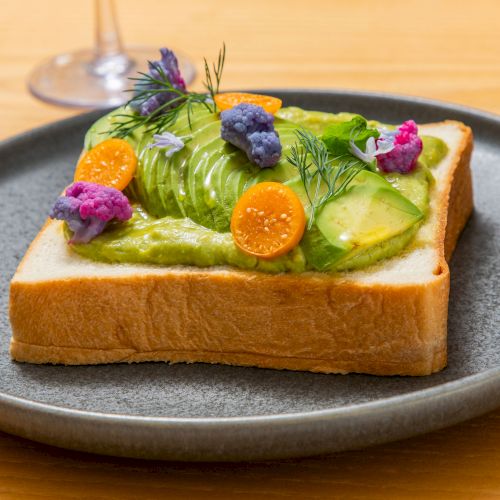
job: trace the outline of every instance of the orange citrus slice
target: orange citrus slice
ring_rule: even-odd
[[[248,189],[239,200],[234,209],[231,220],[231,231],[236,245],[245,253],[265,259],[270,259],[285,254],[291,250],[300,242],[305,229],[306,219],[303,205],[297,195],[289,187],[277,182],[262,182]]]
[[[137,158],[135,152],[128,142],[122,139],[114,138],[110,138],[100,143],[84,154],[79,161],[75,172],[74,181],[81,181],[92,182],[117,189],[122,190],[127,186],[132,179],[137,166]]]
[[[223,111],[231,108],[239,104],[244,103],[252,104],[260,106],[269,113],[274,114],[281,108],[283,102],[279,99],[274,97],[263,95],[247,93],[222,93],[214,96],[215,101],[220,111]]]

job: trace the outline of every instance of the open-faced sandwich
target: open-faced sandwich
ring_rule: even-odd
[[[207,73],[205,94],[187,91],[172,51],[161,49],[161,59],[136,80],[132,101],[100,119],[88,130],[73,182],[55,202],[49,219],[28,250],[11,283],[10,314],[12,326],[11,355],[15,360],[34,363],[84,364],[151,361],[218,363],[331,373],[359,372],[384,375],[427,375],[446,365],[449,274],[447,262],[472,209],[470,162],[472,135],[469,127],[454,121],[418,125],[410,118],[397,125],[382,124],[351,113],[329,113],[282,106],[280,99],[262,95],[218,92],[225,52]]]

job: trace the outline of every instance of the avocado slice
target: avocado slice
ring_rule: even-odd
[[[427,213],[429,205],[429,187],[435,182],[431,171],[423,164],[419,163],[416,169],[409,175],[395,172],[384,175],[386,181],[387,181],[404,196],[408,199],[415,205],[425,214]]]
[[[209,228],[214,228],[215,222],[213,210],[217,203],[214,192],[210,184],[207,184],[207,178],[209,173],[212,169],[213,165],[220,156],[221,142],[223,141],[219,138],[216,138],[206,145],[205,152],[202,159],[198,163],[192,171],[190,179],[190,191],[193,203],[197,211],[198,217],[197,222]]]
[[[220,193],[217,193],[215,188],[216,184],[215,179],[216,175],[220,172],[221,160],[225,156],[218,151],[216,156],[207,163],[207,168],[205,171],[205,176],[202,180],[203,189],[202,194],[206,205],[210,211],[213,222],[213,228],[217,230],[222,226],[225,227],[225,214],[222,203]]]
[[[391,188],[391,183],[380,175],[368,170],[361,170],[353,179],[350,184],[350,186],[364,185],[368,184],[372,186],[378,186],[387,188]],[[310,205],[310,201],[305,190],[305,187],[299,175],[283,183],[290,187],[298,196],[304,206],[306,213],[309,211]],[[319,196],[322,196],[326,191],[326,185],[322,183],[319,190]]]
[[[326,204],[317,217],[317,226],[325,237],[331,241],[339,240],[348,242],[357,248],[365,246],[372,246],[403,232],[417,222],[424,216],[416,206],[394,189],[363,185],[355,186],[344,195]]]
[[[229,230],[229,222],[231,218],[234,207],[247,187],[248,182],[250,177],[255,176],[255,172],[259,170],[259,168],[253,165],[247,160],[247,164],[240,164],[234,168],[227,178],[224,186],[223,195],[223,204],[227,219],[228,222],[226,230]]]
[[[334,113],[306,110],[296,107],[291,106],[282,108],[275,114],[277,120],[286,121],[299,124],[301,126],[311,131],[315,134],[319,136],[323,134],[326,128],[330,125],[345,122],[352,120],[356,116],[360,116],[353,113],[346,112]],[[380,122],[373,120],[366,121],[371,128],[382,125]]]
[[[187,143],[182,150],[172,156],[170,160],[169,181],[169,187],[172,191],[172,195],[175,200],[177,200],[182,217],[187,216],[183,204],[184,196],[181,192],[180,178],[179,173],[182,172],[192,152],[191,143]]]
[[[423,219],[424,215],[415,205],[398,191],[390,186],[383,186],[370,182],[352,186],[342,195],[327,202],[316,217],[315,224],[326,241],[325,245],[329,245],[335,247],[335,253],[329,262],[323,257],[321,252],[317,250],[309,255],[311,264],[316,267],[315,258],[319,258],[318,266],[329,266],[316,268],[334,270],[348,269],[343,262],[349,260],[373,247],[377,247],[383,243],[386,250],[384,254],[391,254],[389,241],[403,234],[408,232],[409,238],[413,235],[409,230]],[[321,242],[317,241],[316,245],[321,246]]]
[[[157,149],[151,149],[147,148],[148,138],[145,137],[139,144],[138,165],[132,184],[137,187],[136,195],[136,199],[142,200],[145,207],[152,215],[159,216],[165,214],[165,200],[161,199],[158,183],[158,171],[160,167],[162,152]]]
[[[198,110],[192,119],[191,123],[193,128],[190,130],[186,114],[181,115],[176,123],[176,127],[179,127],[176,133],[181,137],[188,136],[192,136],[191,140],[187,142],[181,151],[173,155],[171,162],[170,176],[173,195],[177,200],[183,215],[186,216],[186,211],[184,207],[186,196],[183,173],[187,171],[189,162],[194,150],[199,148],[199,140],[197,135],[208,125],[213,122],[217,122],[217,118],[206,110]],[[196,134],[192,131],[197,130]]]
[[[352,250],[353,246],[349,241],[342,241],[339,235],[331,241],[326,238],[316,224],[313,224],[311,228],[306,230],[300,244],[308,263],[317,270],[322,271],[331,269],[333,265]],[[332,237],[332,231],[328,234]]]
[[[359,258],[365,251],[374,261],[380,252],[380,258],[392,255],[406,244],[413,235],[419,221],[425,216],[419,208],[380,175],[363,169],[352,181],[345,193],[328,201],[315,215],[315,219],[311,228],[307,229],[301,242],[301,246],[309,264],[316,269],[322,271],[348,269],[351,261],[355,256]],[[309,217],[310,213],[310,203],[300,176],[285,183],[299,196]],[[324,184],[320,189],[320,195],[326,191]],[[416,180],[415,193],[419,184]]]
[[[193,220],[203,225],[207,226],[208,218],[206,213],[207,211],[203,209],[203,180],[199,184],[199,179],[201,176],[200,172],[203,172],[209,162],[210,156],[212,151],[210,146],[213,141],[212,139],[211,141],[203,145],[192,158],[189,164],[188,177],[188,182],[186,188],[186,194],[190,199],[196,214],[191,216]]]
[[[220,125],[218,121],[210,121],[198,129],[193,135],[192,145],[193,149],[190,158],[186,163],[182,173],[185,197],[183,201],[185,211],[187,216],[197,222],[203,214],[198,212],[195,199],[197,195],[196,192],[195,171],[199,168],[203,168],[205,163],[210,155],[212,142],[218,142],[218,137],[220,129]]]
[[[239,170],[243,160],[242,157],[243,153],[233,146],[226,143],[222,148],[221,156],[214,164],[212,168],[210,189],[212,190],[215,200],[215,204],[212,210],[215,224],[215,229],[219,231],[228,231],[232,210],[228,212],[224,203],[224,194],[227,180],[232,173]]]

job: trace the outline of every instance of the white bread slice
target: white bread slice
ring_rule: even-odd
[[[61,222],[49,220],[30,247],[11,282],[10,297],[10,317],[12,325],[11,355],[15,360],[34,363],[85,364],[150,361],[218,363],[331,373],[357,372],[384,375],[427,375],[446,366],[446,350],[449,273],[447,261],[472,210],[472,188],[470,168],[472,134],[469,128],[459,122],[447,121],[420,127],[420,133],[442,138],[448,144],[449,154],[433,171],[437,181],[431,192],[431,214],[419,231],[415,243],[403,254],[358,271],[335,274],[316,273],[269,275],[225,267],[203,268],[181,266],[169,267],[106,264],[84,259],[71,251],[63,238]]]

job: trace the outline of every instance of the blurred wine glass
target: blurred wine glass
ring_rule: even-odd
[[[159,48],[123,47],[120,34],[113,0],[95,0],[95,48],[87,49],[58,55],[36,67],[29,77],[28,86],[32,94],[41,100],[55,104],[74,107],[103,108],[121,105],[129,99],[130,95],[124,91],[132,86],[129,77],[136,75],[138,71],[147,71],[147,62],[160,59]],[[179,61],[180,68],[186,83],[192,82],[195,75],[194,67],[183,55],[175,51]]]

